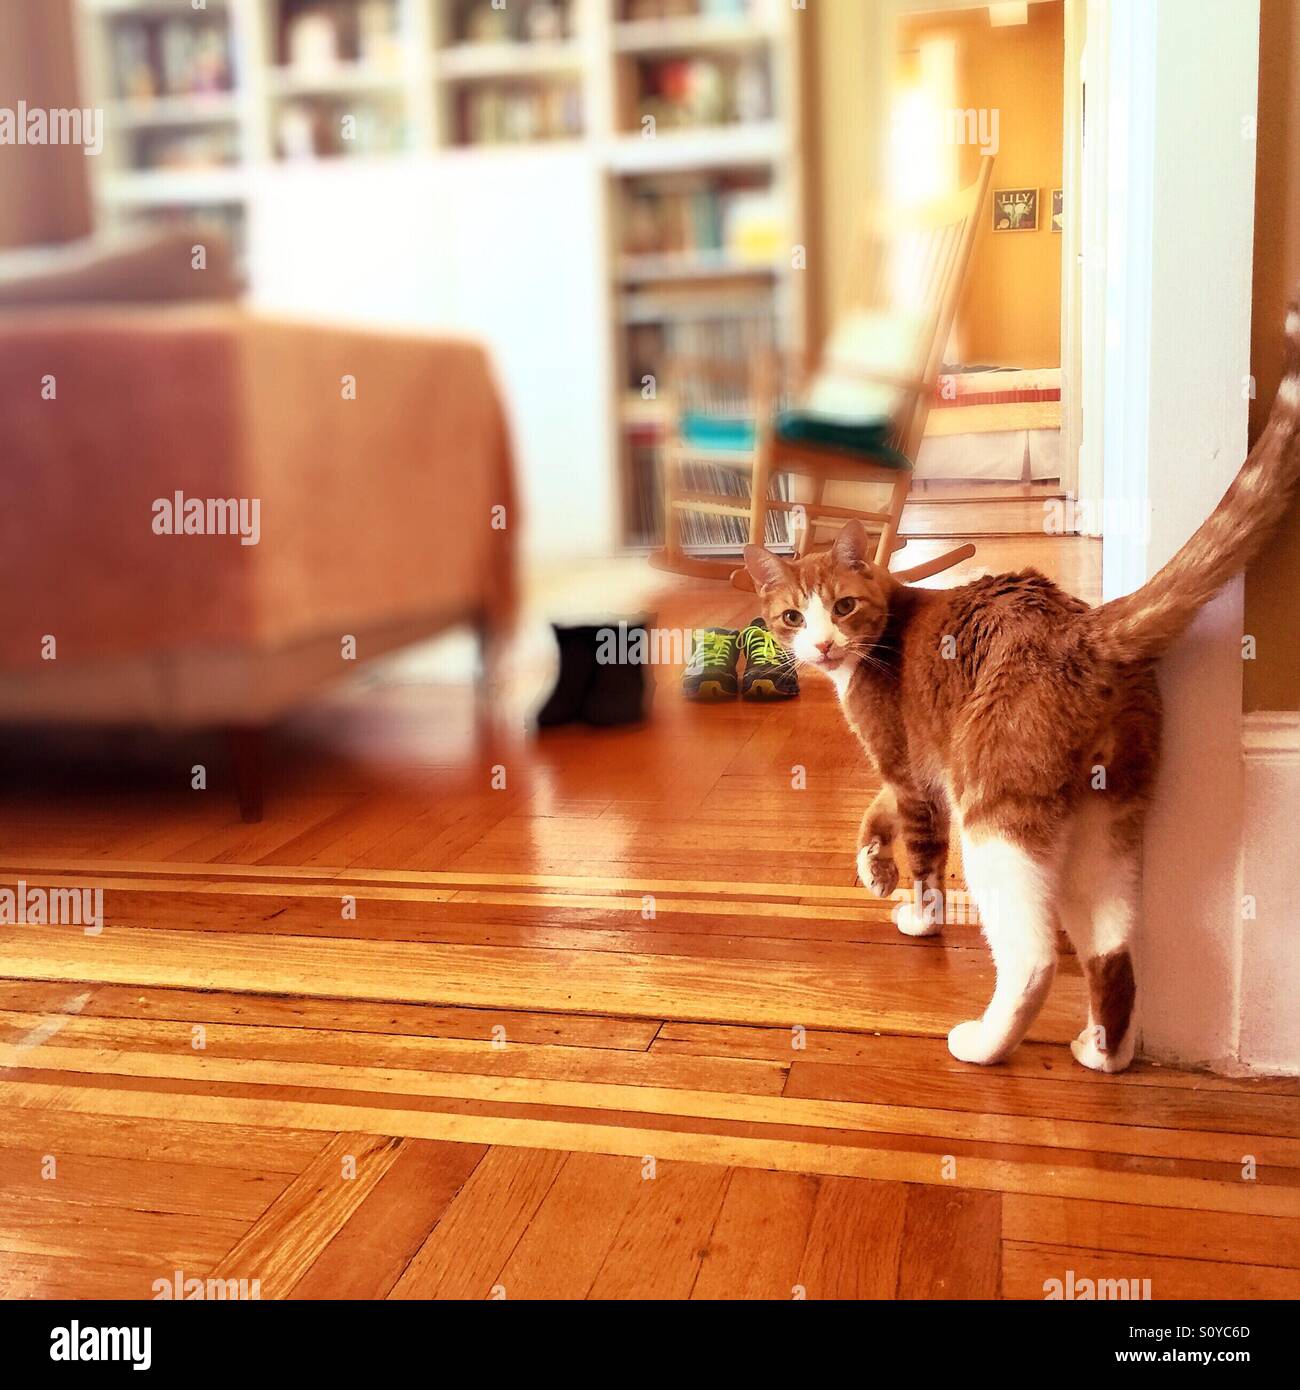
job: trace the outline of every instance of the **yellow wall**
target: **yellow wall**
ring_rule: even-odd
[[[1063,4],[1058,1],[1030,5],[1027,25],[993,28],[987,8],[907,17],[900,26],[898,46],[902,60],[924,38],[950,34],[957,42],[957,109],[999,111],[999,144],[993,174],[993,188],[1039,188],[1039,230],[1032,232],[993,232],[991,210],[985,210],[975,246],[967,291],[957,319],[957,346],[964,361],[1024,367],[1060,366],[1061,235],[1050,231],[1051,190],[1062,185],[1064,39]],[[966,145],[959,150],[960,183],[974,180],[980,156],[978,147]]]
[[[1266,420],[1282,372],[1281,327],[1290,295],[1300,278],[1300,6],[1293,0],[1262,0],[1257,148],[1252,337],[1252,373],[1256,380],[1256,397],[1251,406],[1250,421],[1252,442]],[[1257,639],[1257,659],[1245,663],[1244,700],[1246,710],[1300,710],[1300,503],[1298,499],[1278,532],[1246,575],[1245,630]]]

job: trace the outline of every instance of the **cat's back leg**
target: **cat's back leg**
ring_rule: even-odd
[[[1104,1072],[1119,1072],[1131,1063],[1136,1043],[1136,982],[1133,963],[1133,939],[1136,927],[1140,879],[1139,851],[1144,807],[1133,803],[1110,804],[1101,793],[1084,800],[1073,821],[1059,900],[1060,921],[1075,947],[1089,990],[1088,1024],[1071,1046],[1075,1058],[1084,1066]]]
[[[1022,807],[1010,826],[997,816],[963,814],[961,841],[964,872],[997,970],[995,990],[981,1018],[958,1024],[948,1035],[949,1050],[958,1060],[987,1065],[1005,1060],[1028,1033],[1046,998],[1056,969],[1055,912],[1064,842],[1064,818],[1059,807],[1047,802]]]

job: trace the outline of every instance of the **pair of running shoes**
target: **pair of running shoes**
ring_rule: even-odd
[[[794,660],[775,638],[760,616],[740,631],[715,626],[697,632],[690,660],[682,675],[682,689],[686,698],[703,702],[718,702],[736,698],[759,701],[785,700],[798,695],[799,689]],[[740,670],[742,656],[745,669]]]

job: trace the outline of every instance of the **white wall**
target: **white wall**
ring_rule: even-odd
[[[394,161],[269,167],[256,174],[250,208],[250,259],[253,305],[268,312],[471,335],[487,345],[497,366],[514,436],[525,516],[525,549],[535,557],[608,553],[615,544],[615,466],[610,451],[610,389],[604,301],[604,211],[598,172],[582,150],[531,148],[464,155],[455,151]]]
[[[1249,351],[1255,150],[1242,125],[1255,112],[1258,39],[1257,0],[1122,0],[1107,7],[1108,185],[1091,193],[1106,199],[1104,442],[1107,497],[1137,503],[1150,498],[1151,537],[1107,534],[1104,558],[1107,596],[1131,590],[1168,560],[1215,505],[1245,456]],[[1242,1034],[1240,856],[1242,836],[1241,582],[1226,587],[1161,665],[1160,682],[1166,705],[1166,744],[1158,797],[1146,837],[1143,920],[1139,944],[1142,1045],[1148,1055],[1190,1063],[1239,1061]]]

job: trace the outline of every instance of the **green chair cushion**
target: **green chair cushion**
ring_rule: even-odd
[[[892,427],[888,422],[876,420],[858,421],[828,416],[807,410],[790,410],[779,413],[774,426],[778,441],[824,448],[903,470],[911,466],[905,457],[888,445]],[[750,418],[686,412],[679,423],[682,442],[695,448],[724,451],[745,451],[754,449],[756,434],[754,421]]]

